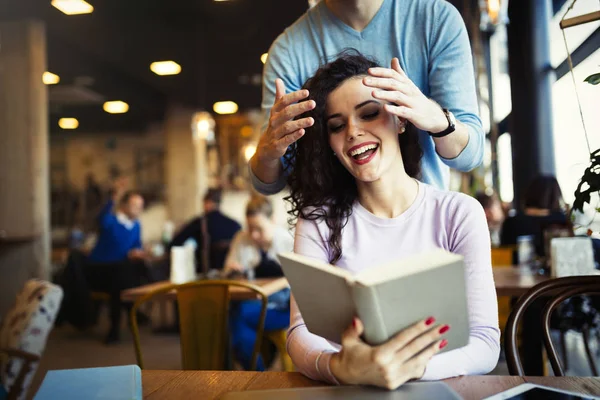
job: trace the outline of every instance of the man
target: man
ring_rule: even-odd
[[[309,93],[299,90],[321,64],[330,61],[344,49],[353,48],[385,65],[393,66],[384,73],[363,79],[364,84],[374,87],[374,96],[386,103],[393,103],[394,115],[409,121],[422,131],[420,137],[424,155],[422,161],[422,180],[441,188],[448,187],[449,166],[467,172],[482,163],[484,143],[484,132],[479,117],[470,45],[465,26],[458,11],[448,2],[441,0],[322,0],[282,33],[271,46],[264,71],[262,108],[269,120],[264,123],[262,136],[250,164],[250,172],[254,187],[264,194],[278,193],[285,185],[284,169],[286,162],[282,158],[288,148],[304,134],[304,129],[313,124],[312,118],[294,119],[304,112],[315,107],[314,100],[306,101]],[[397,94],[391,102],[391,93]]]
[[[144,208],[144,201],[141,195],[133,191],[125,192],[122,183],[116,183],[112,198],[101,211],[98,219],[99,227],[99,233],[97,242],[88,259],[87,277],[92,290],[104,291],[110,293],[110,313],[111,325],[105,343],[109,344],[119,341],[119,336],[122,304],[120,298],[120,292],[125,289],[137,286],[141,283],[141,277],[145,275],[145,268],[144,261],[147,255],[142,248],[141,237],[141,227],[138,218]]]
[[[173,246],[181,246],[190,238],[194,239],[197,245],[195,253],[198,272],[206,272],[210,269],[222,269],[231,241],[234,236],[241,228],[239,223],[221,213],[219,209],[221,204],[222,192],[220,189],[209,189],[204,198],[204,216],[194,218],[185,226],[181,230],[170,243],[169,248]]]

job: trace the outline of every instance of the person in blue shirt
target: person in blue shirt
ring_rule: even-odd
[[[479,117],[472,58],[468,35],[463,20],[454,6],[443,0],[322,0],[284,31],[271,45],[263,74],[263,94],[262,107],[265,118],[262,135],[250,164],[250,174],[254,188],[264,194],[275,194],[285,187],[288,162],[283,158],[288,148],[305,134],[305,129],[315,123],[311,117],[295,118],[315,107],[315,101],[306,90],[300,90],[304,83],[322,65],[334,59],[345,49],[354,48],[364,55],[390,67],[371,71],[364,84],[373,88],[374,97],[389,103],[388,111],[411,123],[419,129],[419,140],[424,153],[422,160],[422,181],[440,188],[447,188],[449,179],[449,167],[468,172],[482,163],[485,137]]]
[[[191,238],[195,240],[197,245],[195,253],[197,272],[205,272],[211,269],[215,269],[219,270],[223,269],[224,264],[230,245],[231,241],[236,233],[241,229],[241,225],[236,221],[223,214],[219,209],[222,197],[222,190],[213,188],[208,190],[204,197],[204,215],[194,218],[181,229],[173,239],[168,247],[177,246],[182,246],[187,240]]]
[[[121,313],[123,305],[120,299],[120,292],[125,289],[138,286],[142,277],[146,275],[144,262],[146,254],[142,247],[141,236],[141,227],[138,218],[144,208],[144,198],[134,191],[124,192],[122,185],[116,185],[113,197],[103,208],[98,216],[99,231],[97,243],[89,255],[86,275],[91,289],[110,293],[110,318],[111,322],[109,332],[105,340],[107,344],[119,341]]]

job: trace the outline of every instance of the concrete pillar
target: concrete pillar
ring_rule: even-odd
[[[509,131],[511,135],[513,164],[514,204],[519,207],[524,193],[530,181],[539,174],[555,174],[552,115],[552,87],[555,77],[550,58],[550,45],[549,26],[552,15],[552,5],[550,0],[532,0],[530,1],[511,1],[508,8],[509,20],[507,27],[509,66],[511,85],[512,110],[509,122]]]
[[[192,130],[192,119],[194,114],[192,110],[173,107],[168,111],[165,125],[166,155],[166,195],[169,217],[178,227],[192,217],[202,212],[202,198],[208,186],[206,143],[203,138],[194,137]]]
[[[42,23],[18,21],[14,22],[0,22],[0,317],[13,304],[15,295],[27,280],[34,277],[49,279],[50,251],[48,124],[48,110],[47,89],[42,82],[42,76],[46,68],[46,53],[45,30]]]

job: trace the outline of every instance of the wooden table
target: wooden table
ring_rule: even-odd
[[[149,293],[154,290],[162,288],[171,284],[169,281],[162,281],[126,290],[121,293],[121,299],[124,301],[134,301],[144,295]],[[280,278],[275,278],[257,279],[253,281],[243,280],[239,280],[242,282],[246,282],[254,284],[260,287],[267,295],[271,295],[279,291],[288,287],[288,283],[286,279],[282,277]],[[241,287],[231,287],[230,294],[232,300],[245,300],[257,298],[254,292]],[[164,295],[166,297],[175,298],[175,292],[170,292]]]
[[[494,267],[493,272],[497,296],[513,296],[518,297],[522,295],[535,285],[552,278],[548,276],[544,276],[537,274],[524,273],[519,267],[506,266],[508,267]]]
[[[298,373],[274,372],[204,371],[167,371],[143,370],[142,374],[143,398],[154,400],[189,399],[194,398],[207,400],[217,399],[226,392],[235,391],[321,386],[323,384],[309,379]],[[478,400],[511,388],[526,382],[535,383],[588,394],[600,395],[600,378],[558,377],[524,377],[502,376],[465,376],[444,381],[466,400]]]

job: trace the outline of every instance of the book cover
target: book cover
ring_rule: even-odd
[[[385,342],[403,329],[422,319],[433,316],[441,323],[448,324],[453,328],[444,336],[449,343],[443,352],[465,346],[468,342],[469,330],[464,262],[462,256],[436,249],[430,252],[369,269],[354,275],[340,268],[292,253],[279,254],[283,271],[290,284],[295,299],[309,331],[337,343],[341,343],[341,334],[351,324],[353,316],[358,316],[365,325],[364,339],[368,344],[377,345]]]
[[[141,370],[137,365],[122,366],[48,371],[40,388],[34,398],[36,400],[53,400],[57,399],[66,400],[76,399],[97,400],[142,400],[142,393]]]

